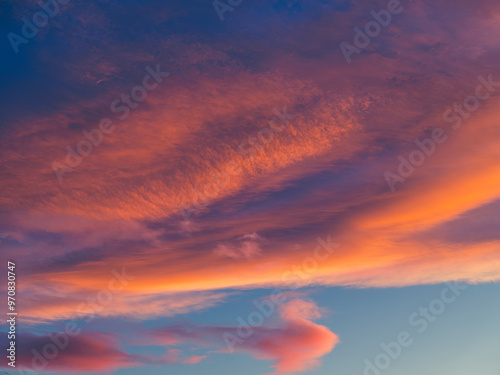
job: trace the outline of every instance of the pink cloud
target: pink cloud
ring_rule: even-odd
[[[249,354],[258,359],[274,361],[275,374],[289,374],[307,370],[318,364],[320,358],[331,352],[339,342],[339,337],[326,327],[312,322],[312,320],[321,318],[323,312],[313,302],[300,299],[295,299],[279,306],[277,320],[269,319],[266,325],[251,327],[248,334],[242,335],[239,327],[205,326],[176,326],[160,328],[151,333],[149,338],[158,344],[165,343],[189,344],[204,347],[211,346],[220,347],[217,351],[221,353],[236,352]]]
[[[294,300],[280,306],[280,313],[284,323],[284,330],[274,331],[272,335],[264,334],[262,338],[256,335],[255,339],[250,340],[248,344],[244,343],[243,347],[253,352],[256,357],[262,359],[270,359],[275,361],[276,374],[293,373],[307,370],[317,365],[320,358],[332,351],[339,341],[338,337],[326,327],[314,323],[309,319],[317,319],[321,317],[320,309],[312,302],[301,300]]]
[[[184,360],[182,363],[187,364],[196,364],[200,362],[202,360],[206,358],[206,356],[193,356]]]
[[[59,333],[45,336],[29,335],[23,335],[18,348],[18,359],[22,369],[26,371],[34,370],[40,372],[76,373],[89,372],[109,373],[118,369],[132,367],[144,364],[166,364],[178,362],[180,350],[168,351],[164,357],[152,357],[129,353],[122,349],[122,345],[115,334],[94,332],[87,332],[72,336]]]

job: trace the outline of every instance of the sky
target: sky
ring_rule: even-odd
[[[15,264],[15,338],[8,337],[11,315],[4,315],[0,341],[4,353],[15,352],[11,360],[4,355],[0,367],[7,374],[39,374],[194,375],[198,374],[429,375],[500,375],[500,230],[500,94],[500,5],[495,0],[373,0],[252,0],[87,0],[4,0],[0,5],[0,235],[2,311],[8,314],[9,265]]]

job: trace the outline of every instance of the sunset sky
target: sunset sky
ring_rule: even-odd
[[[0,5],[0,201],[1,312],[7,312],[7,261],[16,263],[16,367],[8,366],[7,324],[1,327],[2,360],[0,368],[10,374],[218,375],[222,374],[401,375],[500,375],[500,4],[494,0],[388,0],[378,1],[320,0],[84,0],[4,0]]]

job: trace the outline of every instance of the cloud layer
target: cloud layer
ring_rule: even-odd
[[[355,25],[362,27],[371,19],[370,10],[386,8],[385,0],[356,5],[348,1],[258,1],[235,10],[222,24],[208,2],[145,2],[139,18],[133,5],[110,0],[97,0],[83,4],[70,3],[18,56],[2,44],[3,74],[0,136],[0,248],[2,259],[16,260],[23,282],[18,285],[26,325],[51,324],[84,317],[153,320],[204,310],[225,302],[232,293],[249,289],[315,285],[361,287],[390,287],[438,283],[458,279],[473,283],[500,281],[498,206],[500,201],[499,56],[500,7],[495,1],[411,1],[349,65],[338,46],[342,41],[353,42]],[[256,358],[274,361],[277,372],[304,371],[332,349],[339,340],[328,328],[312,322],[320,314],[311,301],[300,300],[280,307],[280,327],[262,326],[240,349]],[[73,344],[88,347],[87,357],[99,357],[99,352],[109,352],[109,362],[91,361],[70,351],[52,364],[59,372],[104,371],[156,362],[153,356],[137,357],[124,350],[119,338],[83,335]],[[98,129],[103,118],[111,120],[113,127],[80,163],[57,178],[52,163],[68,163],[68,147],[76,152],[87,131]],[[237,327],[192,325],[190,331],[185,327],[159,329],[180,344],[220,345],[220,331]],[[133,102],[125,119],[111,107],[117,99],[121,105],[157,66],[169,73],[143,101]],[[424,140],[432,139],[436,127],[446,137],[427,156],[390,188],[385,173],[398,174]],[[35,2],[6,2],[5,27],[19,28],[18,19],[37,10]],[[208,354],[170,355],[158,361],[196,364]],[[328,257],[314,259],[319,239],[340,244]],[[110,281],[123,270],[132,277],[121,285]],[[47,339],[27,335],[28,347]],[[481,95],[489,96],[474,103],[479,83]],[[113,303],[103,303],[110,294]]]

